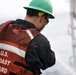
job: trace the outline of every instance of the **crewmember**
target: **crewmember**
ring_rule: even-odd
[[[50,0],[32,0],[29,5],[30,6],[26,7],[23,8],[27,10],[26,17],[23,19],[10,20],[4,23],[3,22],[0,28],[0,75],[40,75],[41,73],[40,69],[44,70],[54,65],[55,64],[55,60],[56,60],[54,51],[51,48],[51,46],[48,40],[44,35],[40,33],[43,28],[48,24],[49,20],[50,19],[54,19],[54,16],[52,14],[53,9]]]

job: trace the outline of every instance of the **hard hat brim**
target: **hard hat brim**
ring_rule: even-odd
[[[50,18],[55,19],[55,17],[54,16],[49,14],[49,18],[52,19]]]
[[[49,14],[49,19],[54,19],[55,17],[51,14]],[[33,9],[37,10],[37,9],[29,7],[22,7],[25,9],[30,9],[28,8]],[[41,11],[40,9],[39,11]],[[46,13],[46,12],[45,11],[45,13]],[[48,14],[48,13],[47,12],[47,14]]]

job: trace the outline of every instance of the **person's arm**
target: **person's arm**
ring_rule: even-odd
[[[37,36],[33,39],[29,45],[28,49],[26,53],[25,59],[27,64],[31,66],[29,67],[36,68],[40,68],[44,70],[49,67],[53,66],[55,63],[55,53],[51,50],[50,45],[48,41],[44,36],[40,35]]]
[[[55,54],[53,50],[52,51],[49,43],[48,41],[48,44],[46,46],[44,45],[46,47],[43,47],[44,49],[43,48],[44,52],[42,58],[42,60],[41,61],[45,64],[40,68],[43,70],[44,70],[54,65],[56,60],[55,58]]]

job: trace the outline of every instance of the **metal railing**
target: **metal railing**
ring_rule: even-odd
[[[70,17],[71,23],[68,27],[68,31],[69,29],[68,34],[71,35],[72,39],[72,43],[73,53],[72,58],[71,56],[70,60],[73,59],[74,70],[76,73],[76,0],[69,0],[70,4]]]

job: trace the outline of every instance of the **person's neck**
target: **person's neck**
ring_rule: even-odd
[[[37,24],[38,26],[38,17],[34,16],[27,16],[23,19],[25,20],[29,22],[30,22],[36,26]]]

